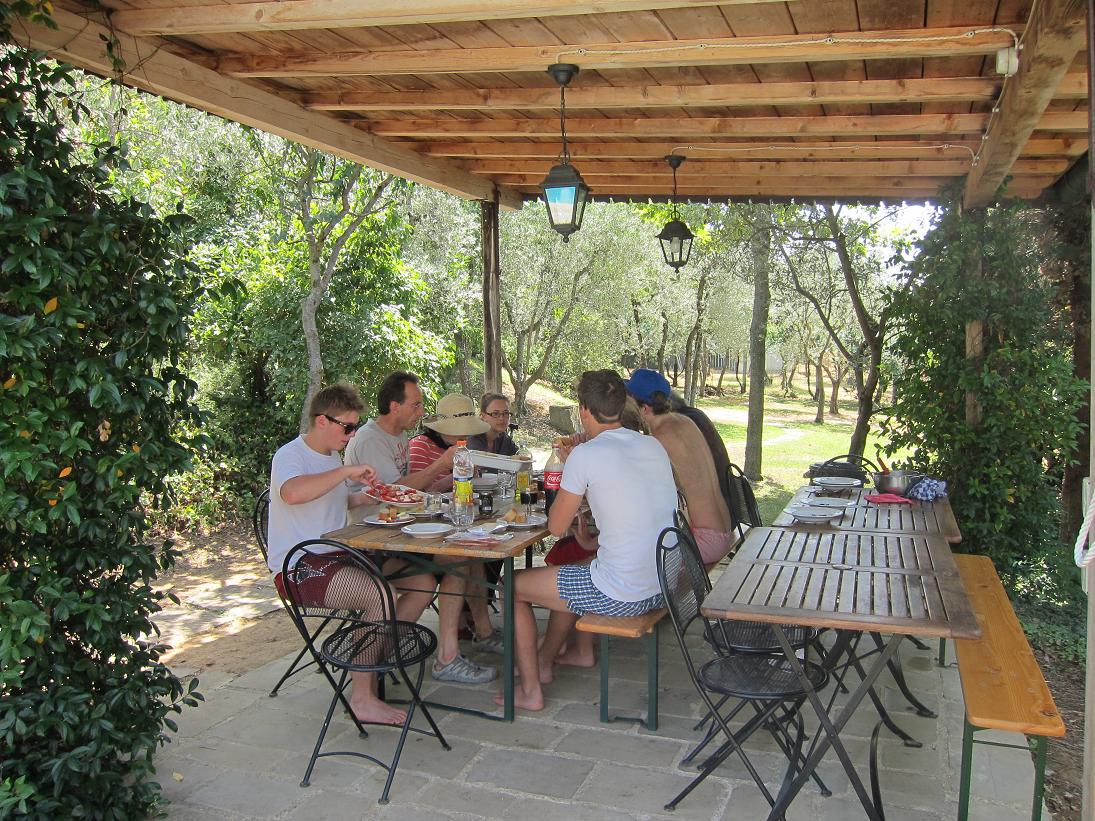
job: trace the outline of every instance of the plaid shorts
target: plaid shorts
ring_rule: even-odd
[[[559,567],[557,577],[557,592],[572,612],[582,615],[589,613],[610,616],[636,616],[664,606],[664,599],[660,593],[643,600],[632,602],[622,602],[611,598],[602,593],[593,583],[590,576],[590,564],[566,564]]]

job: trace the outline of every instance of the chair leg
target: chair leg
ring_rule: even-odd
[[[878,743],[880,734],[884,721],[880,720],[875,726],[871,735],[869,759],[869,774],[871,786],[872,800],[880,818],[884,821],[884,816],[878,767]]]
[[[938,666],[942,667],[946,667],[946,638],[940,638],[938,646]]]
[[[343,691],[348,678],[348,671],[343,670],[330,703],[323,723],[311,756],[303,779],[300,787],[309,787],[310,778],[321,749],[325,736],[330,724],[337,703],[343,699]]]
[[[303,658],[308,652],[308,648],[306,645],[297,655],[267,696],[271,698],[276,697],[281,686],[287,679],[298,671],[297,667]]]
[[[403,749],[413,718],[416,707],[421,707],[422,711],[436,736],[446,750],[451,749],[435,723],[427,708],[420,700],[419,691],[424,675],[426,660],[419,663],[418,679],[413,686],[405,670],[401,670],[404,680],[412,694],[391,763],[387,768],[388,772],[379,802],[382,806],[389,803],[389,793]]]
[[[919,716],[929,718],[937,718],[936,713],[928,708],[913,695],[905,680],[899,657],[894,656],[888,665],[890,672],[901,693]],[[880,634],[872,633],[872,639],[880,651],[885,646]]]

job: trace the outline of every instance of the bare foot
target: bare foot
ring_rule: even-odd
[[[571,666],[590,668],[596,665],[596,659],[592,652],[586,653],[579,653],[573,648],[568,648],[566,651],[558,655],[555,661],[559,664]]]
[[[360,722],[367,723],[397,725],[402,725],[406,718],[406,711],[393,707],[378,699],[358,704],[351,703],[355,715]]]
[[[518,687],[514,692],[514,705],[518,708],[531,711],[541,711],[544,707],[544,700],[542,691],[537,691],[536,695],[527,695]],[[494,703],[500,706],[504,706],[504,695],[498,692],[493,699]]]

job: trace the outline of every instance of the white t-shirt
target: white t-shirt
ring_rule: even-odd
[[[358,465],[368,464],[376,470],[380,481],[386,484],[398,483],[408,472],[409,456],[409,439],[407,433],[403,431],[394,436],[388,433],[378,425],[376,419],[370,419],[350,440],[346,450],[346,464]]]
[[[309,447],[301,435],[281,447],[274,455],[271,466],[270,489],[268,566],[274,573],[282,571],[285,557],[293,546],[305,540],[319,538],[325,533],[344,527],[350,491],[345,482],[340,483],[322,496],[309,502],[291,505],[281,498],[281,487],[288,480],[299,476],[323,473],[343,466],[341,455],[337,451],[325,456]],[[328,552],[327,548],[316,546],[316,552]]]
[[[663,528],[673,525],[673,515],[677,505],[677,493],[668,454],[656,439],[625,428],[603,431],[591,440],[575,447],[566,461],[560,487],[568,492],[586,496],[599,532],[599,548],[590,568],[591,581],[603,594],[620,602],[641,601],[660,592],[656,563],[656,542]]]

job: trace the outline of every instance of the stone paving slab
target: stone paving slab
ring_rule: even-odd
[[[662,631],[659,731],[627,723],[600,724],[597,669],[565,668],[547,689],[548,709],[536,715],[522,714],[511,724],[438,709],[433,712],[453,749],[445,752],[435,738],[412,734],[408,739],[387,807],[376,804],[386,773],[367,761],[349,757],[320,759],[307,789],[299,786],[330,695],[325,678],[307,672],[290,680],[275,700],[266,695],[294,654],[237,677],[213,677],[199,686],[207,702],[178,716],[180,732],[157,758],[158,776],[170,801],[167,817],[176,821],[244,821],[248,819],[510,819],[615,821],[619,819],[762,819],[769,806],[739,760],[729,759],[670,815],[662,808],[696,773],[679,763],[701,735],[694,727],[704,711],[697,693],[680,685],[687,680],[672,631]],[[880,744],[881,782],[889,821],[950,821],[956,816],[962,711],[957,669],[935,667],[933,654],[904,645],[902,656],[916,695],[940,713],[938,720],[914,715],[885,675],[880,681],[881,699],[892,706],[895,721],[924,743],[920,749],[906,747],[884,730]],[[977,746],[974,756],[972,818],[984,821],[1027,821],[1034,768],[1026,752]],[[832,750],[817,770],[834,795],[824,798],[813,783],[807,784],[788,812],[788,821],[837,821],[865,817]],[[645,711],[644,655],[625,651],[628,642],[614,642],[611,711]],[[325,749],[347,749],[390,757],[397,731],[378,727],[364,740],[346,718],[336,712]],[[865,782],[869,737],[878,716],[866,702],[852,719],[842,737]],[[773,792],[782,771],[782,755],[768,733],[757,733],[745,747]],[[424,692],[465,706],[488,707],[499,683],[478,687],[433,683],[427,675]],[[498,656],[476,656],[480,662],[498,664]]]

